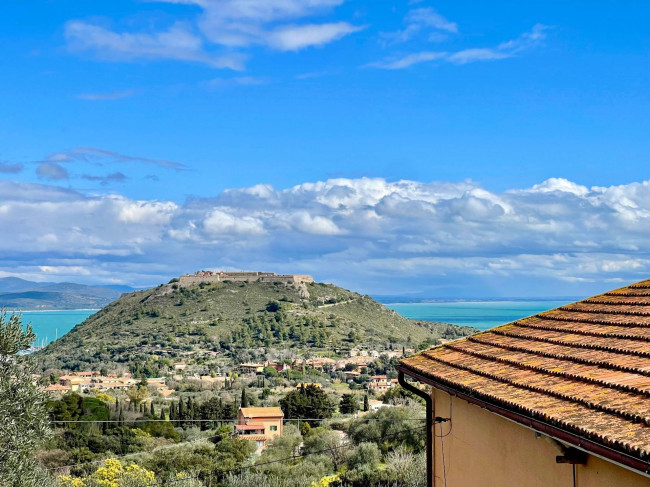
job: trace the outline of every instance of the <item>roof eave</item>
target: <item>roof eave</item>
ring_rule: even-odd
[[[400,362],[395,368],[414,379],[487,410],[530,429],[540,432],[594,455],[650,478],[650,463],[622,452],[610,448],[580,435],[562,429],[550,424],[520,413],[504,406],[475,397],[413,370]]]

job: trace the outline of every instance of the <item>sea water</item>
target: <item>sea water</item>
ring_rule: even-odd
[[[532,315],[567,304],[572,301],[531,300],[529,301],[484,301],[417,303],[391,303],[385,305],[389,308],[408,318],[419,320],[434,321],[449,323],[457,325],[470,326],[484,330],[528,316]]]
[[[31,324],[37,337],[35,344],[39,346],[42,344],[47,344],[62,336],[74,327],[96,312],[98,310],[61,310],[59,311],[28,311],[22,312],[22,320],[23,325]]]

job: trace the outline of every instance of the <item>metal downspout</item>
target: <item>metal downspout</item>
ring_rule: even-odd
[[[398,373],[398,382],[403,388],[423,398],[426,404],[426,460],[427,482],[427,487],[434,487],[433,435],[433,400],[430,395],[408,383],[405,379],[404,373],[400,370]]]

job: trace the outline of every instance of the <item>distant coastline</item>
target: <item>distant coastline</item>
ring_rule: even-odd
[[[447,303],[484,303],[507,302],[553,302],[560,301],[573,302],[586,298],[583,296],[571,296],[549,297],[500,297],[488,298],[484,297],[480,298],[410,298],[402,296],[371,296],[377,301],[385,305],[400,304],[424,304]]]
[[[101,308],[82,308],[60,309],[36,309],[38,310],[30,309],[16,309],[6,308],[7,312],[12,313],[35,313],[44,312],[42,313],[49,312],[47,313],[56,312],[85,311],[83,312],[92,311],[96,312],[101,310]]]

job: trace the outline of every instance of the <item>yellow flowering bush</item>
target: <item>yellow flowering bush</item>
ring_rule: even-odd
[[[340,477],[337,475],[329,475],[331,476],[326,476],[321,478],[318,482],[314,481],[311,483],[311,487],[329,487],[332,483],[340,481]]]
[[[59,482],[62,487],[144,487],[155,482],[155,476],[153,472],[136,465],[130,465],[125,468],[118,459],[106,459],[103,466],[100,466],[94,473],[85,478],[73,478],[69,476],[63,476],[59,477]]]

